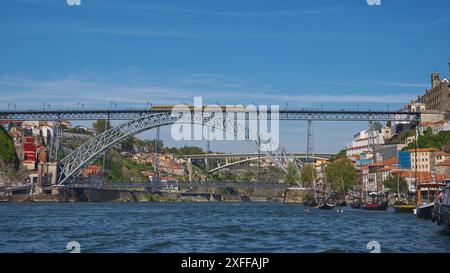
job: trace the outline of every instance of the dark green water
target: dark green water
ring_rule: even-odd
[[[450,252],[450,238],[440,227],[428,220],[418,219],[411,214],[397,214],[392,211],[380,212],[357,210],[347,207],[342,214],[332,210],[310,209],[310,213],[304,213],[304,206],[273,203],[69,203],[25,204],[4,203],[0,205],[0,252],[68,252],[65,247],[70,240],[80,242],[82,252],[325,252],[370,252],[366,249],[368,241],[377,240],[381,247],[381,252]]]

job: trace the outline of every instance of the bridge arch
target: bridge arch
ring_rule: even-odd
[[[258,157],[249,157],[243,159],[227,163],[216,167],[208,171],[208,173],[212,173],[220,170],[226,168],[239,164],[252,161],[257,161],[258,159]],[[310,158],[314,159],[323,160],[328,160],[328,159],[323,157],[311,156]],[[295,157],[298,159],[306,159],[306,157],[297,157],[299,156]]]
[[[204,117],[201,112],[192,112],[190,119],[184,119],[177,115],[173,115],[169,112],[163,112],[148,115],[123,123],[104,132],[96,136],[73,151],[58,163],[58,176],[57,185],[61,186],[69,182],[102,155],[107,150],[113,145],[130,136],[158,127],[172,124],[177,122],[206,125],[212,127],[231,133],[239,139],[244,140],[259,150],[258,141],[250,139],[258,139],[256,138],[245,137],[255,133],[243,130],[233,120],[222,117]],[[288,151],[277,144],[277,149],[269,152],[260,150],[264,154],[274,162],[287,173],[287,166],[288,162],[295,162],[298,174],[303,163],[295,157]],[[241,132],[247,132],[244,136]]]

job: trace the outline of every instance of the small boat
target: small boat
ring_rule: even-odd
[[[400,213],[412,213],[416,207],[415,204],[413,204],[405,202],[397,202],[392,205],[393,209],[394,207],[395,212]]]
[[[433,211],[435,206],[435,202],[430,202],[432,203],[424,204],[423,204],[415,209],[415,214],[420,218],[432,219],[432,212]]]
[[[344,200],[340,202],[338,202],[337,201],[336,206],[347,206],[347,202]]]
[[[445,187],[441,194],[439,195],[437,199],[435,208],[433,212],[434,219],[437,223],[438,225],[442,225],[445,231],[449,232],[450,234],[450,179],[446,179],[445,182]]]
[[[371,202],[368,202],[363,205],[363,209],[366,210],[387,210],[389,206],[387,197],[389,197],[383,193],[372,193],[370,194],[372,198]]]
[[[415,211],[414,209],[414,214],[420,218],[433,218],[433,211],[435,207],[435,200],[442,191],[445,184],[433,182],[435,183],[425,183],[417,185],[417,205]]]
[[[320,209],[333,209],[335,206],[335,204],[330,203],[326,201],[324,202],[323,202],[317,207]]]
[[[388,203],[386,200],[385,202],[375,203],[367,203],[363,205],[363,209],[366,210],[384,210],[384,211],[388,209]]]

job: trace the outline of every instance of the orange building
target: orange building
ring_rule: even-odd
[[[89,166],[83,171],[82,176],[84,177],[88,177],[92,174],[99,174],[101,170],[100,166],[94,164]]]

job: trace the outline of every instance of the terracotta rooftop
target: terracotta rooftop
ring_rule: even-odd
[[[446,160],[437,164],[435,165],[438,166],[450,166],[450,160]]]
[[[393,157],[393,158],[388,159],[381,162],[373,163],[375,164],[371,164],[368,166],[381,166],[394,165],[398,164],[398,159],[397,157]]]
[[[416,149],[417,151],[418,152],[430,152],[439,151],[439,149],[433,148],[419,148],[415,149],[410,149],[409,151],[413,153],[415,152]]]

